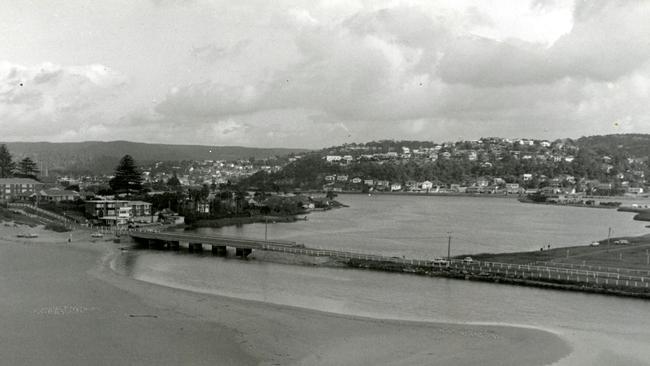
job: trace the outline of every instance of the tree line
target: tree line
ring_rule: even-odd
[[[39,170],[36,163],[31,158],[27,157],[24,158],[17,163],[13,161],[13,157],[4,143],[0,147],[0,178],[12,178],[12,177],[37,179],[37,177]]]

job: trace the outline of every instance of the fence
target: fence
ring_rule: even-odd
[[[558,267],[574,269],[582,269],[592,271],[614,272],[619,273],[624,273],[636,275],[641,276],[650,276],[650,270],[633,269],[613,267],[603,266],[597,266],[578,264],[567,263],[557,262],[534,262],[537,264],[552,267]]]
[[[33,217],[37,216],[50,221],[58,222],[70,228],[70,229],[83,227],[83,226],[74,220],[62,215],[57,214],[47,210],[42,209],[34,205],[26,203],[9,203],[6,205],[10,208],[19,209],[29,216]]]

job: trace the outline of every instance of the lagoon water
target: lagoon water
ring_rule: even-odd
[[[308,221],[268,225],[268,238],[295,241],[311,247],[336,248],[415,258],[428,258],[447,255],[448,231],[452,237],[452,255],[536,250],[547,245],[554,247],[588,244],[594,240],[607,238],[610,226],[614,235],[638,235],[650,232],[646,227],[647,223],[632,220],[634,213],[618,212],[612,209],[565,207],[521,203],[515,199],[470,197],[383,195],[341,195],[338,200],[351,207],[330,211],[308,214]],[[258,238],[264,238],[265,225],[263,223],[216,229],[203,227],[199,232]]]
[[[145,281],[207,293],[308,308],[337,313],[383,318],[462,323],[494,323],[543,328],[559,334],[573,345],[574,352],[556,365],[649,365],[650,358],[650,305],[648,301],[559,291],[347,269],[307,267],[189,255],[181,253],[146,252],[139,255],[133,269],[134,277]],[[269,238],[301,241],[310,246],[345,248],[411,257],[423,257],[446,254],[446,231],[452,231],[454,252],[471,253],[536,249],[549,243],[554,246],[579,244],[606,237],[610,226],[616,235],[636,235],[648,232],[643,223],[632,221],[632,215],[611,210],[529,205],[506,199],[460,198],[456,197],[346,196],[339,197],[350,208],[311,214],[306,222],[268,225]],[[264,224],[231,228],[202,230],[230,235],[264,237]]]

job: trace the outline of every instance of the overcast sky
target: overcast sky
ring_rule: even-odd
[[[379,139],[456,140],[485,136],[554,138],[616,133],[650,133],[650,1],[472,0],[373,1],[337,0],[320,1],[94,0],[0,0],[0,141],[43,141],[128,140],[145,142],[314,148]]]

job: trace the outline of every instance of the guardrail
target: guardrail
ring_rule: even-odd
[[[622,273],[635,274],[641,276],[643,275],[650,276],[650,270],[633,269],[625,268],[603,266],[599,266],[576,264],[571,263],[553,262],[535,262],[535,264],[538,264],[551,267],[558,267],[574,269],[582,269],[592,271],[614,272],[618,273]]]

